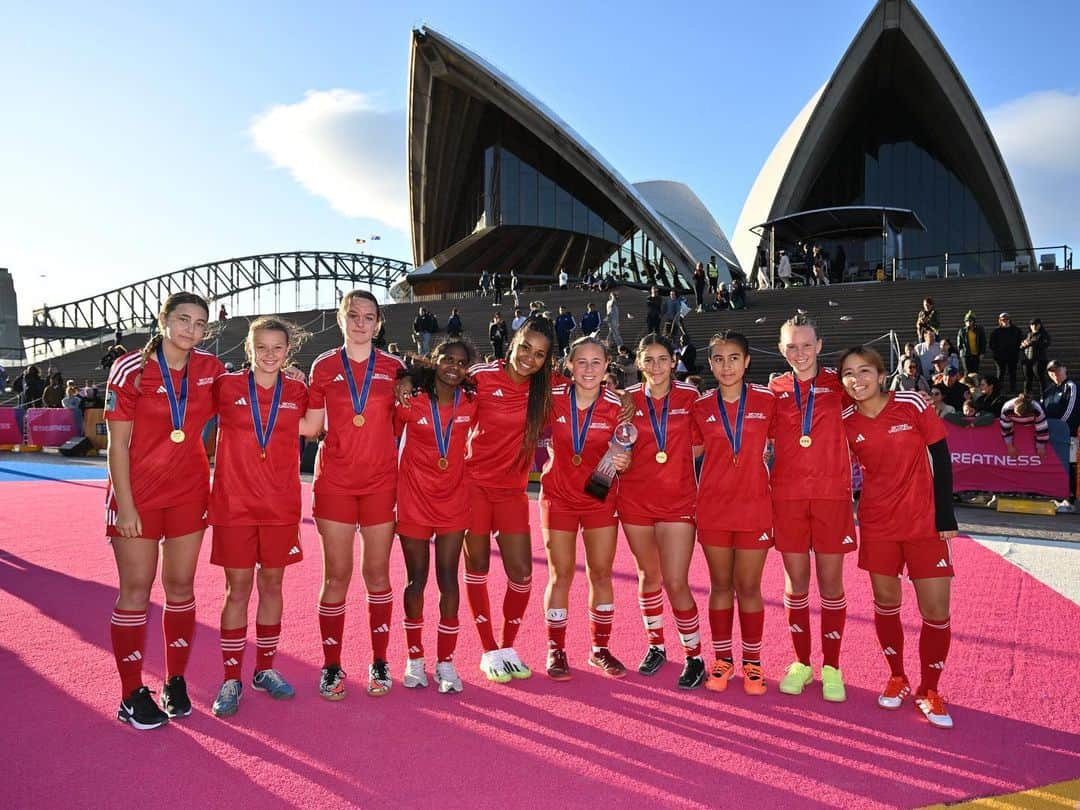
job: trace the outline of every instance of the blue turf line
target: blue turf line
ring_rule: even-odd
[[[0,461],[0,483],[6,482],[96,480],[107,480],[106,468],[77,464],[63,464],[28,461],[5,461]]]

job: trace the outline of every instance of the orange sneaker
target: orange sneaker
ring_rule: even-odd
[[[744,664],[742,668],[743,670],[743,680],[744,692],[749,695],[757,696],[765,694],[767,690],[761,666],[756,664]]]
[[[916,696],[915,701],[916,708],[921,711],[933,727],[945,729],[953,729],[953,721],[947,710],[944,700],[935,690],[928,690],[925,695]]]
[[[722,659],[716,659],[713,664],[711,671],[705,685],[707,689],[718,692],[722,692],[726,689],[734,671],[733,663]]]
[[[906,676],[900,675],[898,676],[891,676],[878,698],[878,705],[882,708],[889,710],[894,710],[899,709],[902,705],[903,701],[911,692],[910,685]]]

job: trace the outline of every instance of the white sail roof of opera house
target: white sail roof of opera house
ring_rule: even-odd
[[[828,81],[814,95],[786,129],[765,162],[746,199],[731,240],[742,268],[751,269],[761,237],[749,229],[776,218],[800,210],[808,193],[843,134],[844,123],[859,112],[851,108],[859,82],[893,83],[903,88],[926,113],[951,146],[949,159],[969,177],[975,195],[1002,237],[1014,246],[1031,246],[1030,237],[1016,191],[991,131],[964,79],[943,46],[911,0],[878,0]],[[888,199],[873,202],[888,205]]]

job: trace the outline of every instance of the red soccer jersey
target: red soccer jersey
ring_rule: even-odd
[[[526,427],[528,398],[530,383],[529,378],[519,384],[513,382],[506,370],[503,360],[473,366],[469,371],[477,387],[476,401],[478,406],[475,423],[469,433],[467,455],[467,473],[470,480],[485,487],[525,490],[533,455],[522,461],[520,455]]]
[[[585,485],[607,450],[622,410],[620,398],[606,388],[602,389],[594,410],[582,451],[582,462],[579,466],[572,463],[573,451],[570,393],[572,383],[564,383],[552,387],[553,408],[551,422],[552,431],[549,458],[542,473],[540,498],[552,511],[578,514],[595,509],[599,501],[585,492]],[[613,503],[617,495],[618,481],[616,477],[607,496],[606,503]],[[584,426],[586,410],[579,409],[579,429]]]
[[[465,527],[468,522],[468,494],[464,485],[466,444],[468,432],[474,425],[478,404],[477,399],[462,393],[457,406],[443,405],[438,408],[444,438],[453,418],[447,455],[448,469],[442,470],[438,465],[440,456],[434,430],[431,401],[426,393],[413,398],[410,408],[397,407],[395,417],[405,430],[398,470],[397,505],[399,522],[437,527]]]
[[[125,354],[111,365],[106,392],[106,419],[110,421],[129,421],[133,422],[129,447],[131,488],[136,509],[157,509],[206,499],[209,489],[209,466],[202,440],[202,430],[214,411],[213,383],[225,368],[215,355],[196,348],[189,355],[187,366],[188,396],[183,428],[186,440],[178,444],[169,440],[173,426],[169,401],[160,368],[154,355],[150,356],[140,374],[141,353],[137,351]],[[179,398],[184,369],[170,371],[175,395]]]
[[[814,384],[815,396],[810,435],[812,446],[804,449],[798,442],[803,434],[802,416],[793,393],[794,375],[789,372],[773,380],[768,386],[776,396],[776,416],[773,423],[774,455],[771,483],[773,498],[777,500],[849,500],[851,496],[851,462],[841,415],[842,410],[850,401],[844,392],[837,372],[829,367],[819,371]],[[811,381],[799,382],[804,412],[806,408]]]
[[[776,398],[768,388],[750,383],[744,408],[743,429],[738,464],[734,464],[734,452],[720,416],[717,389],[700,396],[693,406],[694,445],[704,444],[705,452],[697,494],[697,525],[705,529],[747,532],[772,531],[772,515],[769,471],[764,461],[763,454],[775,418]],[[723,402],[733,435],[737,426],[738,402]]]
[[[843,418],[847,438],[863,471],[863,482],[858,509],[861,542],[916,540],[932,540],[937,538],[932,470],[927,447],[946,438],[945,428],[935,411],[916,392],[897,392],[890,393],[889,402],[875,418],[864,417],[853,404],[845,409]]]
[[[375,368],[364,412],[365,422],[361,428],[352,424],[355,412],[342,361],[342,350],[338,348],[324,353],[314,360],[309,378],[309,408],[326,411],[326,436],[319,449],[316,460],[313,489],[317,494],[364,495],[395,489],[397,476],[397,450],[393,415],[395,399],[394,389],[398,371],[404,367],[400,359],[375,348],[364,362],[349,361],[358,395],[361,391],[368,364],[374,358]]]
[[[633,461],[629,470],[619,474],[619,507],[630,513],[655,512],[655,509],[644,508],[646,504],[664,504],[664,513],[693,515],[697,489],[695,479],[692,449],[692,408],[700,393],[695,386],[675,380],[670,391],[668,405],[668,421],[665,449],[669,459],[662,465],[654,459],[659,449],[648,411],[644,384],[637,384],[625,389],[635,404],[635,414],[632,423],[638,431],[638,438],[633,447]],[[664,400],[652,398],[657,425],[661,423]]]
[[[214,389],[219,419],[214,473],[209,505],[208,521],[213,525],[228,526],[280,525],[285,526],[298,524],[301,518],[299,423],[307,408],[308,395],[305,383],[284,377],[276,422],[263,460],[255,431],[249,399],[248,369],[223,375],[217,379]],[[270,414],[274,386],[265,389],[256,385],[259,412],[264,429]]]

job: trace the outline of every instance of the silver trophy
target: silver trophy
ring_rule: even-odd
[[[623,423],[616,427],[608,449],[596,468],[591,474],[584,488],[586,493],[600,500],[606,499],[613,481],[617,473],[612,460],[615,453],[629,452],[638,438],[638,432],[632,423]]]

